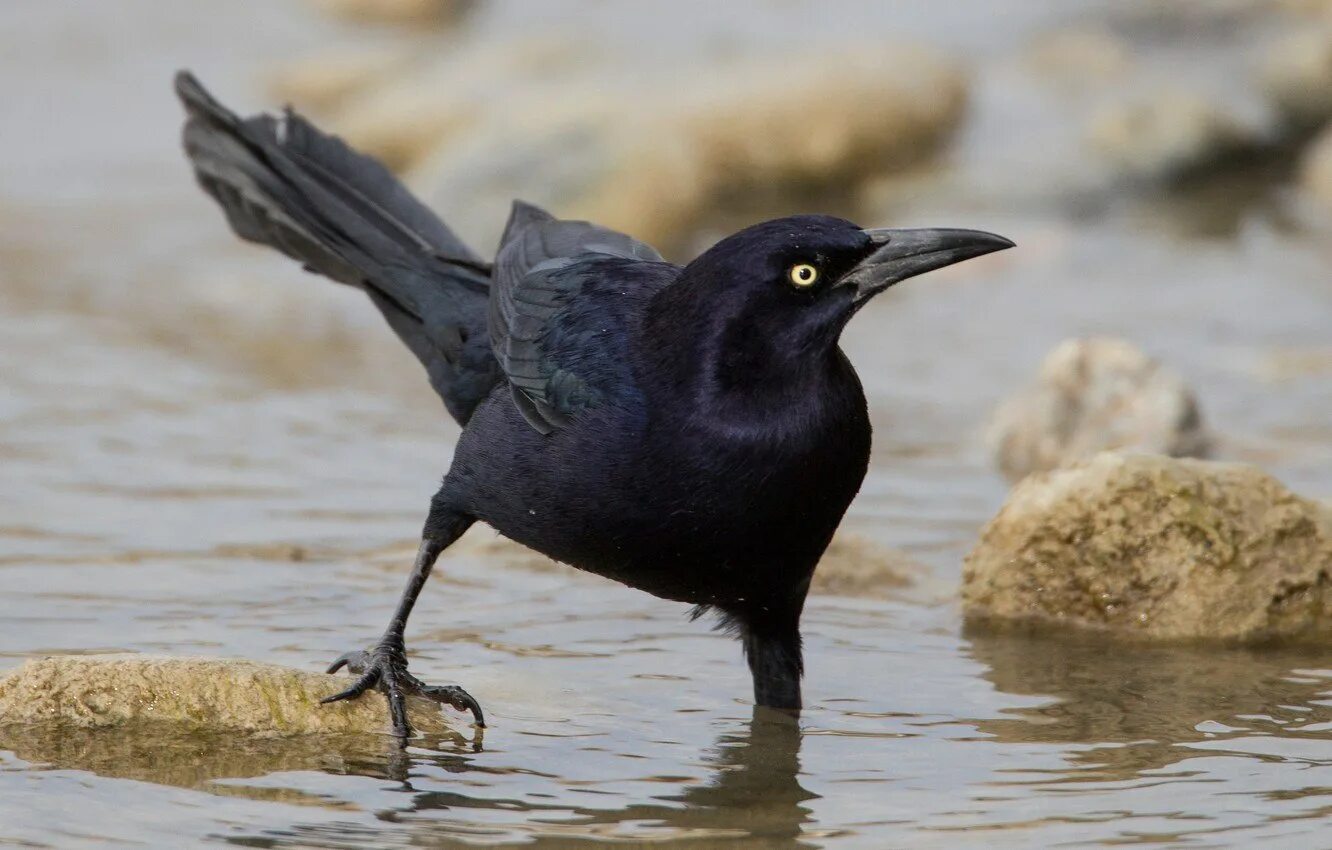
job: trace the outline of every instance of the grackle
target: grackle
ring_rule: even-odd
[[[292,112],[240,119],[183,71],[175,88],[188,113],[183,142],[201,187],[217,201],[240,238],[273,246],[314,272],[364,290],[424,367],[448,411],[464,427],[450,468],[431,504],[410,578],[387,630],[372,648],[339,657],[329,672],[346,667],[359,678],[329,701],[352,699],[375,687],[387,696],[394,732],[402,740],[410,734],[403,697],[416,693],[484,718],[476,700],[458,686],[427,686],[407,671],[404,631],[409,614],[440,553],[478,520],[552,558],[661,597],[694,605],[694,617],[711,610],[742,642],[757,705],[793,710],[801,708],[802,655],[799,622],[811,575],[868,469],[871,429],[860,381],[837,343],[845,324],[869,299],[900,280],[1014,245],[996,234],[961,229],[863,229],[838,217],[801,215],[759,223],[726,238],[683,267],[665,261],[653,248],[618,232],[586,222],[561,220],[530,204],[515,202],[493,263],[484,262],[382,166]]]

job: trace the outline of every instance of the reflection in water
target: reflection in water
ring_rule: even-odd
[[[499,799],[483,796],[490,785],[477,792],[465,774],[480,769],[477,764],[461,754],[412,757],[414,770],[429,767],[448,773],[449,779],[426,791],[415,788],[410,780],[403,781],[403,790],[413,794],[411,805],[384,818],[396,823],[411,823],[410,844],[442,847],[463,846],[487,836],[485,824],[495,820],[486,813],[522,811],[531,847],[546,848],[585,847],[589,838],[598,838],[598,846],[615,846],[618,840],[636,846],[645,841],[670,839],[672,847],[798,848],[815,846],[802,835],[810,813],[803,803],[817,797],[798,783],[801,734],[796,718],[758,707],[745,728],[722,735],[705,758],[712,773],[707,781],[648,801],[617,808],[574,807],[553,802],[545,806],[530,796],[523,799]],[[346,824],[292,827],[290,840],[297,845],[340,845],[351,837]],[[374,840],[384,842],[387,836],[377,829]],[[514,828],[510,818],[505,819],[507,833]],[[674,781],[662,779],[670,788],[678,787]]]
[[[1332,673],[1316,669],[1326,665],[1327,655],[1308,648],[1250,649],[1214,647],[1118,645],[1098,636],[1046,636],[988,631],[977,627],[966,630],[973,657],[990,668],[983,676],[1007,694],[1048,696],[1053,700],[1037,706],[1006,710],[1007,717],[974,720],[978,730],[1006,743],[1077,744],[1067,753],[1077,776],[1060,778],[1094,781],[1131,779],[1146,771],[1156,771],[1200,754],[1187,744],[1211,740],[1208,750],[1226,750],[1224,740],[1278,732],[1282,738],[1325,739],[1332,708],[1326,697],[1332,688]]]
[[[407,778],[407,766],[392,758],[383,738],[361,735],[304,735],[291,737],[267,738],[226,733],[191,730],[164,723],[143,723],[108,729],[89,729],[60,724],[46,726],[0,727],[0,750],[9,750],[26,762],[54,769],[86,770],[101,776],[151,782],[161,785],[240,795],[250,790],[244,785],[217,785],[218,780],[256,778],[279,772],[321,770],[342,774]],[[473,745],[460,735],[431,738],[428,743],[439,750],[469,751]],[[280,792],[255,790],[258,797],[301,803],[302,793],[294,790]]]
[[[523,812],[536,848],[585,847],[588,837],[635,842],[670,837],[673,846],[795,848],[814,846],[801,838],[810,810],[801,804],[816,797],[798,783],[800,735],[797,719],[758,707],[746,726],[722,735],[704,757],[711,774],[705,783],[681,787],[675,780],[661,780],[671,793],[616,809],[541,803],[537,794],[514,800],[485,796],[495,781],[477,783],[477,775],[512,772],[475,761],[470,744],[462,738],[421,740],[422,747],[403,754],[382,738],[366,736],[302,736],[277,740],[183,731],[162,725],[93,730],[61,727],[0,730],[0,746],[30,763],[260,800],[353,809],[347,802],[292,788],[222,781],[301,771],[322,771],[333,776],[360,776],[397,782],[412,802],[379,817],[394,824],[412,821],[410,843],[446,846],[483,835],[491,814]],[[293,827],[279,836],[237,838],[239,843],[341,846],[363,832],[362,839],[395,843],[394,825],[375,830],[337,822]],[[405,832],[395,838],[408,842]]]

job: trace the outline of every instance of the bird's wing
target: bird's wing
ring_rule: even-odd
[[[593,377],[568,367],[575,365],[556,355],[556,336],[561,347],[568,345],[571,335],[589,337],[578,341],[584,345],[596,345],[593,336],[570,326],[570,306],[606,272],[606,261],[662,263],[658,251],[621,233],[586,222],[559,220],[531,204],[515,202],[494,266],[490,299],[489,330],[493,351],[512,388],[515,404],[532,427],[545,434],[564,424],[572,413],[596,403],[599,394]]]

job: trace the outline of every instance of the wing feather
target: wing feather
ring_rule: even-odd
[[[620,233],[586,222],[559,220],[534,205],[516,201],[505,229],[494,267],[490,296],[489,329],[493,351],[511,386],[516,406],[532,427],[544,435],[565,424],[573,413],[597,403],[600,394],[587,378],[555,361],[547,341],[552,330],[600,266],[597,261],[608,257],[658,263],[663,259],[654,248]]]

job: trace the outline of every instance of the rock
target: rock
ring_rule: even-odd
[[[31,660],[0,682],[0,726],[41,724],[55,722],[82,727],[111,727],[140,722],[165,722],[186,728],[274,735],[361,733],[387,733],[388,718],[384,698],[374,695],[364,699],[321,706],[318,701],[349,686],[351,679],[242,660],[131,655],[63,655]],[[412,697],[409,701],[410,720],[418,730],[431,735],[450,731],[437,704]]]
[[[1328,128],[1309,147],[1304,155],[1301,166],[1300,178],[1301,186],[1307,196],[1314,200],[1322,208],[1332,212],[1332,127]]]
[[[838,532],[825,552],[814,575],[810,590],[811,594],[850,597],[873,598],[892,598],[911,586],[926,569],[907,555],[850,532]]]
[[[1106,450],[1126,450],[1178,456],[1205,456],[1209,446],[1196,399],[1182,378],[1127,341],[1111,338],[1069,339],[1056,347],[1041,365],[1036,382],[1001,405],[992,418],[985,438],[997,466],[1009,480],[1017,480],[1032,472],[1052,469]]]
[[[1255,148],[1260,142],[1258,132],[1218,105],[1198,95],[1179,91],[1165,90],[1129,100],[1110,103],[1094,113],[1086,134],[1089,145],[1115,173],[1126,178],[1145,181],[1170,181],[1184,178],[1220,165]]]
[[[474,3],[470,0],[311,0],[313,6],[324,13],[355,22],[390,24],[406,26],[445,26],[458,22]]]
[[[1262,85],[1274,108],[1286,125],[1296,131],[1314,130],[1332,117],[1332,27],[1314,27],[1304,29],[1277,43],[1269,53],[1262,70]]]
[[[1217,639],[1249,642],[1281,637],[1324,638],[1332,634],[1332,515],[1322,504],[1295,496],[1276,480],[1252,466],[1107,453],[1071,468],[1029,477],[1015,487],[1001,511],[987,525],[964,565],[962,595],[967,617],[992,622],[1048,623],[1107,631],[1142,639]]]
[[[586,218],[629,231],[668,250],[684,246],[689,236],[743,204],[761,204],[765,210],[802,207],[818,193],[847,193],[869,177],[900,170],[936,152],[962,118],[967,86],[959,67],[931,52],[877,47],[788,58],[779,63],[751,60],[695,73],[697,79],[679,78],[614,87],[598,76],[577,87],[540,91],[457,138],[457,144],[444,148],[431,164],[440,209],[463,208],[486,228],[467,234],[478,244],[493,244],[512,197],[524,197],[567,217]]]

